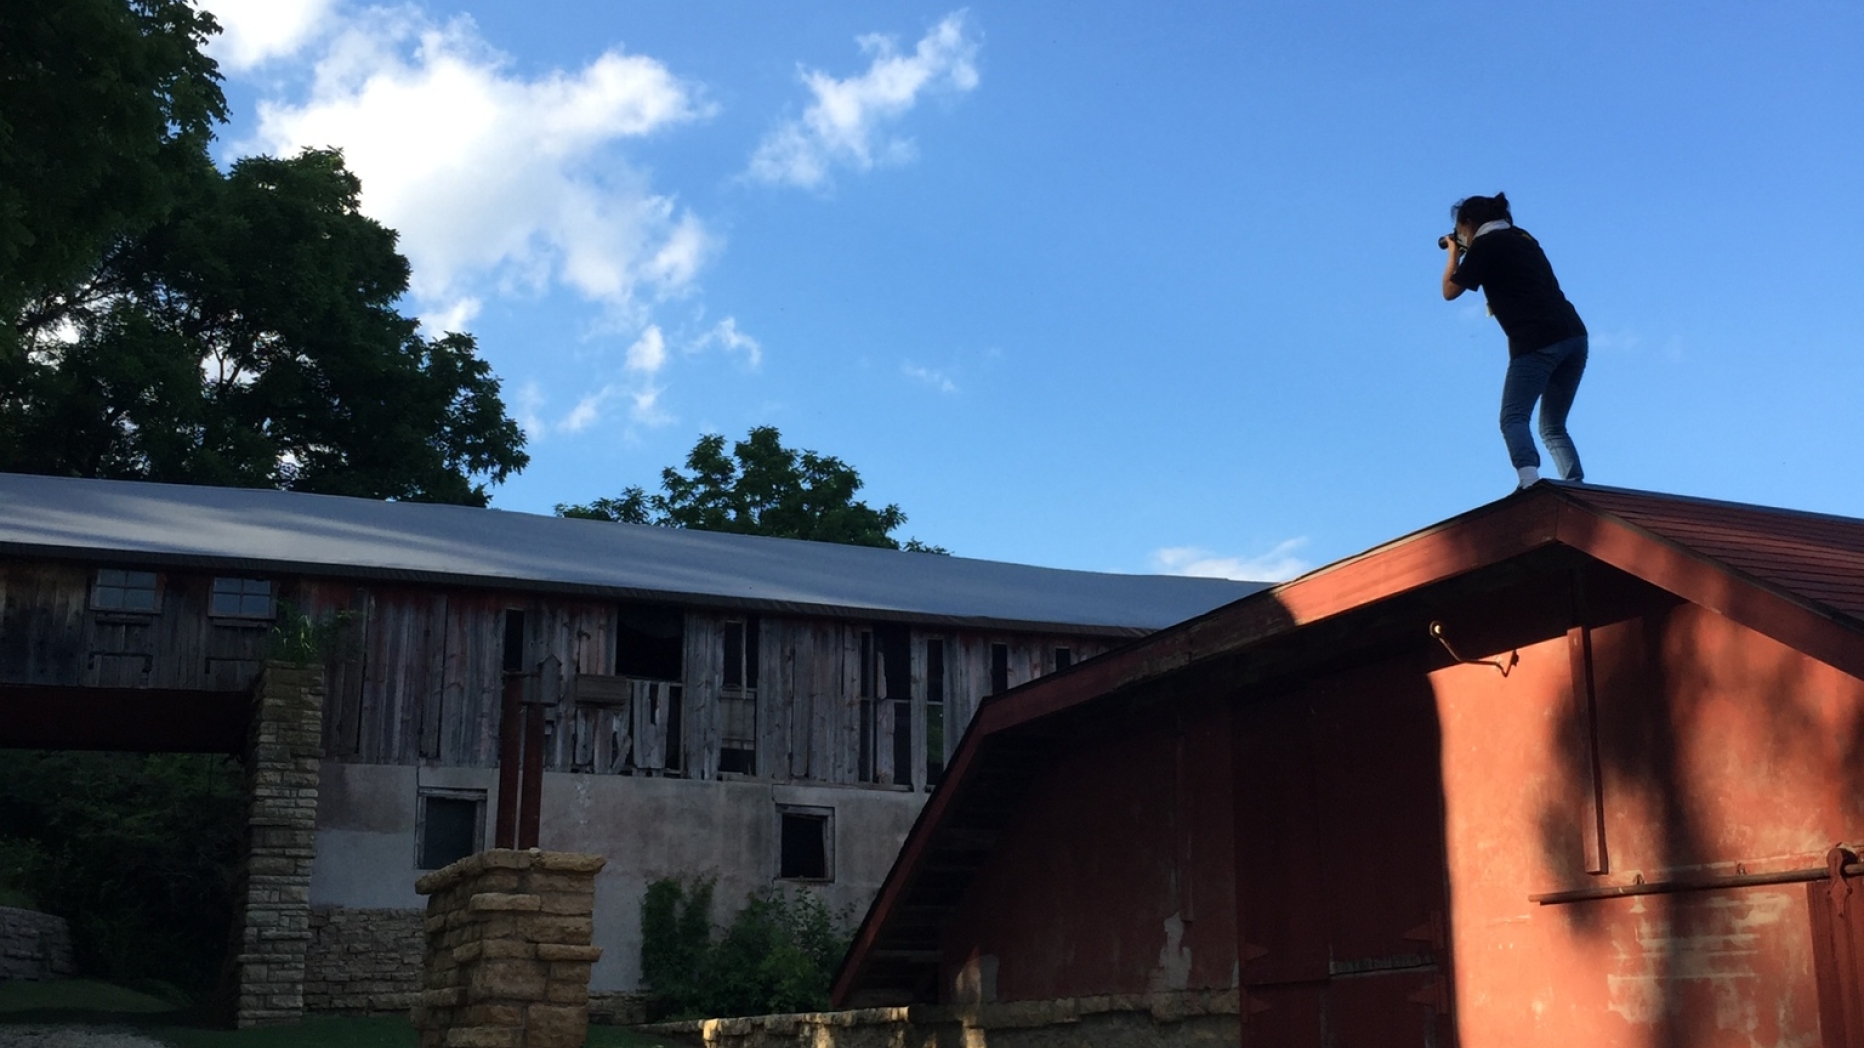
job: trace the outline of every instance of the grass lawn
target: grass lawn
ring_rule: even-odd
[[[198,1018],[157,997],[95,980],[78,979],[49,982],[0,982],[0,1025],[63,1023],[127,1027],[177,1048],[415,1048],[418,1036],[404,1016],[310,1017],[301,1025],[236,1031],[206,1028]],[[674,1044],[617,1027],[592,1026],[587,1048],[675,1048]]]

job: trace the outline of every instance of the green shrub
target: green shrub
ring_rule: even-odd
[[[833,913],[814,895],[799,889],[792,893],[779,886],[752,892],[729,925],[715,933],[710,918],[714,881],[665,879],[651,883],[643,899],[642,975],[654,995],[650,1010],[657,1018],[720,1017],[818,1010],[826,1008],[832,975],[848,945],[851,912]]]

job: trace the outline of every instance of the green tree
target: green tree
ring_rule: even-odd
[[[0,318],[0,361],[17,354],[20,334],[44,324],[36,304],[82,278],[114,242],[147,229],[170,211],[180,186],[189,180],[226,108],[215,63],[200,50],[207,37],[218,30],[211,16],[183,0],[12,0],[0,6]]]
[[[555,508],[559,516],[791,538],[943,554],[949,551],[911,539],[903,543],[890,535],[908,519],[895,503],[877,510],[854,497],[863,485],[857,471],[838,458],[785,447],[776,426],[752,427],[746,440],[733,442],[728,455],[724,435],[703,435],[686,458],[686,473],[671,467],[662,470],[660,493],[650,495],[640,486],[629,486],[618,497],[598,499],[586,504],[560,504]]]
[[[360,184],[335,151],[310,150],[290,159],[254,156],[222,175],[201,155],[187,190],[167,219],[113,247],[84,283],[43,301],[27,355],[0,363],[0,470],[240,486],[267,486],[334,494],[483,505],[487,487],[525,466],[524,438],[499,398],[499,384],[467,334],[427,339],[394,307],[408,286],[409,264],[395,249],[396,234],[358,211]]]

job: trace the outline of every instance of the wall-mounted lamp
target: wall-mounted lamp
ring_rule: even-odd
[[[1428,628],[1429,634],[1438,641],[1457,663],[1462,664],[1490,666],[1498,670],[1505,678],[1519,662],[1519,651],[1511,651],[1506,663],[1496,660],[1474,659],[1464,658],[1456,652],[1445,635],[1441,621],[1432,621]]]

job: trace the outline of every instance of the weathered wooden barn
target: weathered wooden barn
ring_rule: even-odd
[[[882,887],[836,983],[841,1006],[918,1003],[888,1021],[1000,1025],[1007,1045],[1022,1026],[1064,1021],[1080,1043],[1111,1043],[1113,1018],[1149,1015],[1152,1043],[1470,1048],[1864,1046],[1864,613],[1864,521],[1590,486],[1540,485],[984,702]]]
[[[315,828],[306,1001],[314,1008],[401,1007],[414,986],[420,919],[415,876],[485,846],[498,795],[501,694],[507,673],[526,674],[527,700],[545,708],[541,844],[610,856],[598,890],[596,992],[630,990],[638,984],[639,906],[644,885],[659,876],[714,875],[721,900],[779,881],[809,887],[834,907],[865,906],[980,700],[1261,588],[1222,580],[1074,572],[915,553],[553,518],[460,507],[370,501],[270,491],[0,475],[0,747],[239,751],[246,737],[254,678],[284,638],[325,666]]]

